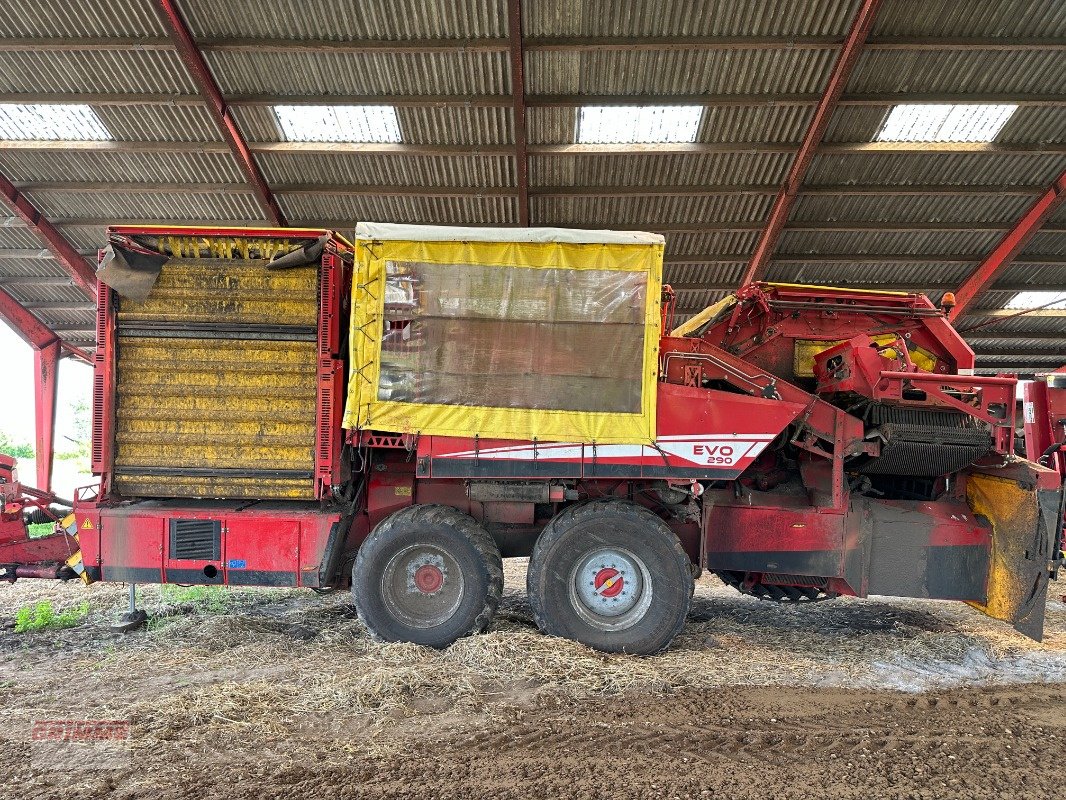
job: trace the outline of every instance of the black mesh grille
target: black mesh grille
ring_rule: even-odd
[[[898,407],[870,403],[863,411],[862,416],[871,428],[867,428],[867,439],[875,433],[882,439],[881,455],[858,466],[860,472],[875,475],[900,475],[920,477],[934,477],[956,472],[986,455],[993,448],[993,438],[986,425],[970,415],[950,410]]]
[[[219,560],[221,556],[221,521],[215,520],[187,519],[170,519],[170,540],[169,559],[194,560]]]

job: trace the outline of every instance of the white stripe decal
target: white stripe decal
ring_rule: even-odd
[[[531,461],[535,460],[554,461],[577,461],[583,458],[624,459],[638,460],[660,458],[665,454],[671,463],[703,466],[730,467],[758,456],[777,435],[776,434],[712,434],[674,435],[659,437],[655,446],[633,444],[582,445],[578,443],[555,443],[535,446],[528,444],[462,451],[435,456],[441,458]]]

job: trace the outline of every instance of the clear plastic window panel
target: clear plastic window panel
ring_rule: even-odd
[[[646,301],[647,273],[615,270],[584,270],[386,261],[385,317],[377,398],[382,401],[545,410],[640,413]]]

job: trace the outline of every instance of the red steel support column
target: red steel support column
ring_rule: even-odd
[[[881,0],[864,0],[856,14],[825,89],[784,183],[776,197],[768,219],[741,282],[743,286],[759,278],[775,251],[806,173],[813,160],[834,111],[861,52],[874,22]]]
[[[530,223],[528,189],[528,165],[524,81],[524,48],[522,32],[522,9],[521,0],[509,0],[509,38],[513,104],[514,130],[519,224],[528,227]]]
[[[43,347],[34,349],[35,428],[36,488],[46,492],[51,491],[51,483],[54,458],[54,437],[58,380],[58,368],[62,343],[56,340]]]
[[[207,103],[209,111],[217,123],[228,146],[250,185],[268,220],[275,226],[287,226],[286,219],[259,168],[201,52],[195,43],[175,0],[158,0],[163,19],[170,31],[170,37],[179,55]]]
[[[988,256],[974,270],[955,293],[956,304],[949,314],[949,319],[953,321],[965,313],[981,294],[991,287],[998,273],[1016,257],[1049,218],[1066,199],[1066,172],[1065,170],[1045,193],[1029,208],[1018,222],[1003,238]]]
[[[50,491],[52,468],[54,457],[54,435],[58,365],[64,347],[58,335],[41,322],[5,291],[0,287],[0,318],[7,322],[34,350],[35,439],[37,477],[36,487],[44,491]],[[87,359],[89,355],[75,347],[78,356]]]
[[[97,282],[94,270],[88,263],[54,226],[11,182],[6,176],[0,174],[0,195],[15,215],[22,219],[45,243],[48,248],[77,286],[91,298],[95,298],[96,294]]]

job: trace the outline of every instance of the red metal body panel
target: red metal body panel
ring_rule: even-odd
[[[50,491],[54,456],[54,438],[59,359],[62,351],[59,340],[34,350],[35,428],[37,486],[44,491]]]
[[[1023,383],[1023,419],[1026,454],[1031,461],[1043,461],[1066,481],[1066,451],[1056,446],[1066,442],[1066,366],[1050,377],[1056,384],[1061,382],[1065,385],[1050,385],[1047,378]]]
[[[145,582],[199,584],[311,587],[321,586],[319,571],[332,527],[340,522],[340,512],[324,511],[310,504],[271,503],[252,506],[230,502],[187,504],[153,501],[117,506],[79,504],[76,512],[84,563],[94,579],[141,583]],[[172,550],[172,524],[172,520],[218,522],[218,552],[200,557],[178,557]]]
[[[110,492],[110,478],[113,452],[114,430],[115,376],[116,353],[114,304],[111,289],[100,283],[98,294],[97,317],[97,347],[94,366],[93,393],[91,471],[101,477],[102,493]]]
[[[340,256],[334,253],[326,253],[323,258],[320,270],[318,338],[318,401],[316,407],[316,497],[329,497],[333,488],[341,483],[341,466],[339,457],[343,443],[342,419],[344,407],[347,370],[341,356],[341,328],[343,321],[341,310],[344,302],[346,285],[343,277],[346,273]]]
[[[792,343],[798,340],[833,341],[849,340],[859,332],[870,336],[900,335],[913,345],[931,353],[937,360],[932,371],[941,374],[970,374],[976,365],[973,351],[944,315],[922,294],[874,293],[841,289],[758,283],[747,286],[737,292],[740,302],[726,320],[712,324],[702,336],[703,340],[779,375],[791,373],[793,358]]]
[[[929,408],[949,408],[963,412],[986,423],[992,428],[996,452],[1005,455],[1013,451],[1016,379],[1003,377],[952,376],[918,371],[907,354],[906,343],[901,339],[891,345],[875,346],[869,336],[862,334],[816,355],[813,360],[818,394],[851,393],[890,405]],[[902,354],[896,358],[888,358],[881,354],[891,346]]]
[[[0,453],[0,574],[0,579],[14,579],[8,565],[51,565],[39,577],[55,578],[60,565],[78,550],[77,541],[65,531],[40,538],[31,539],[24,518],[26,513],[40,509],[49,517],[56,521],[56,516],[49,508],[52,504],[65,502],[49,492],[25,486],[19,480],[15,458]],[[30,576],[30,572],[18,571],[17,576]]]
[[[480,440],[435,436],[419,437],[417,445],[419,478],[482,474],[486,477],[559,477],[590,478],[599,477],[732,479],[740,475],[778,434],[805,409],[799,404],[666,383],[658,383],[657,437],[654,445],[605,445],[547,442],[518,442],[507,440]]]

